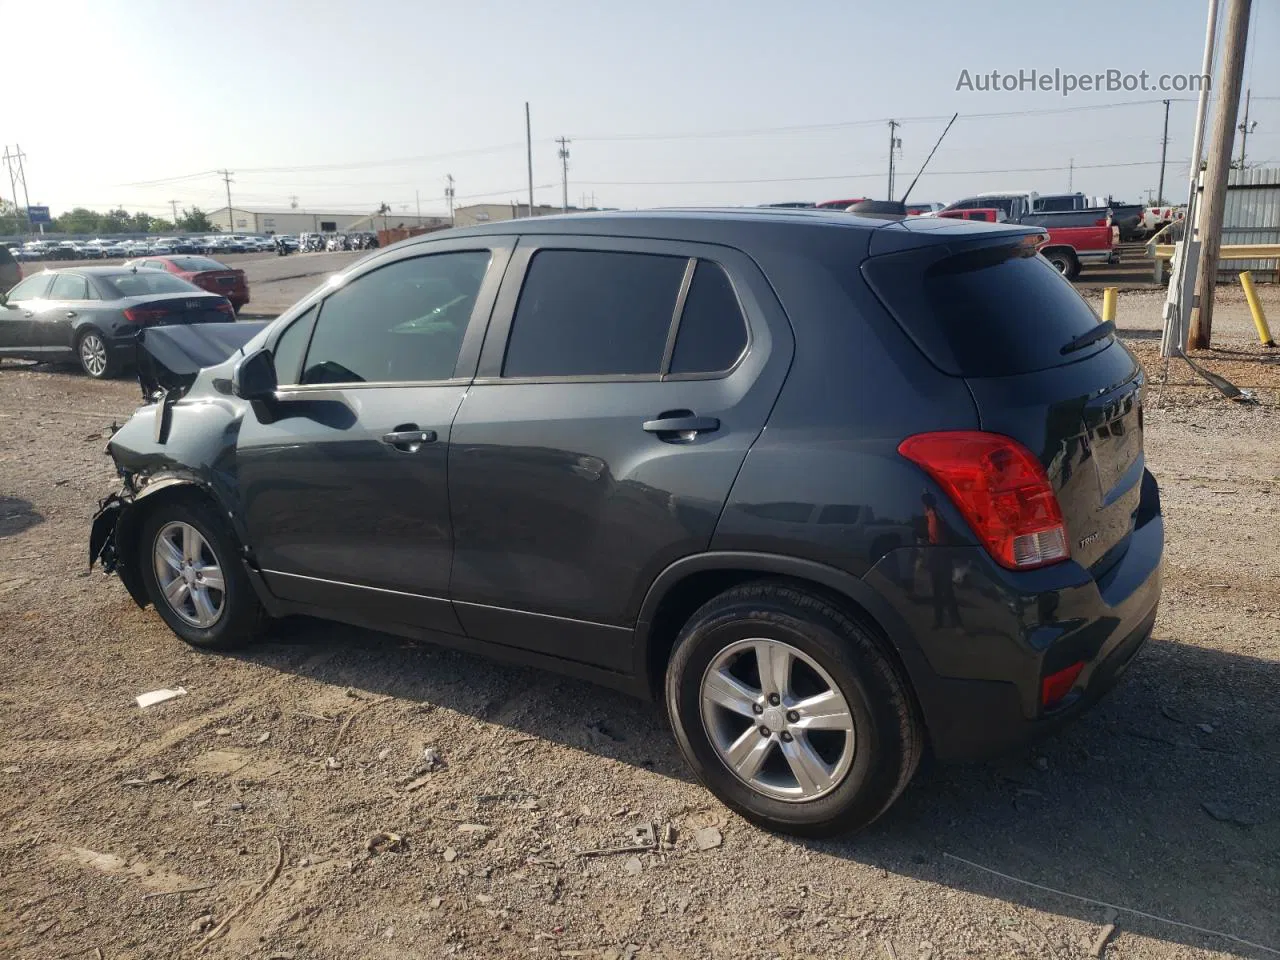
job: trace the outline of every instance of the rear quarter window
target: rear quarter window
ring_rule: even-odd
[[[1059,366],[1087,357],[1111,345],[1112,337],[1101,339],[1097,345],[1063,355],[1061,347],[1098,325],[1099,318],[1061,275],[1045,260],[1008,244],[956,253],[950,245],[937,245],[874,258],[864,264],[863,273],[873,290],[906,333],[937,368],[952,376],[993,377],[1016,375]]]

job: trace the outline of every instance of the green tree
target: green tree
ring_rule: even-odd
[[[99,221],[98,231],[102,233],[116,233],[127,232],[133,229],[131,225],[131,218],[127,211],[121,208],[106,212]]]
[[[150,228],[151,232],[164,234],[165,233],[170,233],[174,231],[174,224],[168,220],[160,218],[151,218],[150,223]]]
[[[78,207],[60,215],[54,220],[51,229],[55,232],[68,233],[87,234],[100,232],[101,213]]]
[[[184,209],[181,216],[177,219],[175,226],[179,229],[189,232],[210,232],[216,230],[215,226],[210,220],[207,214],[198,207],[194,206],[189,209]]]

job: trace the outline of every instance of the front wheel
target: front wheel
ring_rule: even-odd
[[[923,747],[921,728],[906,686],[870,632],[830,601],[785,584],[764,582],[731,589],[704,605],[682,629],[666,675],[666,706],[680,749],[703,783],[729,807],[768,829],[812,837],[828,836],[864,827],[884,812],[905,788],[919,762]]]
[[[76,354],[83,371],[89,376],[95,379],[107,379],[115,374],[116,366],[107,347],[103,333],[91,328],[79,334],[76,345]]]
[[[173,500],[156,505],[145,517],[138,542],[138,561],[145,587],[157,612],[180,638],[197,647],[217,649],[235,647],[254,638],[262,619],[262,611],[224,523],[209,505],[191,500]]]

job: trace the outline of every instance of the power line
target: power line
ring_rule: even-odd
[[[722,179],[653,181],[578,181],[589,186],[671,186],[694,185],[727,185],[831,181],[878,178],[884,176],[883,172],[869,173],[850,173],[833,175],[765,178]],[[1026,173],[1061,172],[1069,169],[1068,165],[996,169],[939,171],[928,171],[927,176],[958,176]],[[1107,169],[1158,165],[1160,161],[1132,161],[1126,162],[1083,164],[1074,164],[1074,169]]]

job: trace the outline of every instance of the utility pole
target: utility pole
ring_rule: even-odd
[[[179,201],[175,200],[170,200],[171,207],[173,212],[173,222],[176,230],[178,220],[177,205]]]
[[[234,215],[231,202],[231,197],[230,186],[232,182],[232,172],[226,169],[216,171],[225,181],[228,213],[228,233],[234,233]]]
[[[289,197],[291,209],[297,209],[299,199],[298,195],[290,195]]]
[[[1188,342],[1191,348],[1208,348],[1211,343],[1213,309],[1228,181],[1244,69],[1251,0],[1226,0],[1227,16],[1222,36],[1225,45],[1206,174],[1202,217],[1200,221],[1202,247],[1197,276],[1198,306],[1192,316]]]
[[[559,145],[558,155],[562,165],[562,213],[567,213],[568,209],[567,172],[569,155],[568,145],[571,141],[562,136],[556,141]]]
[[[1072,192],[1073,186],[1074,162],[1074,157],[1070,157],[1069,160],[1068,189],[1068,193]]]
[[[1251,89],[1246,91],[1244,120],[1238,127],[1242,134],[1240,159],[1236,167],[1241,170],[1245,169],[1247,137],[1257,127],[1257,121],[1250,122],[1249,119],[1251,95]]]
[[[415,189],[415,199],[418,222],[419,220],[418,226],[421,226],[421,212],[420,195],[419,190]]]
[[[534,214],[534,196],[531,127],[529,102],[525,101],[526,128],[527,162],[528,184],[528,214],[531,218]]]
[[[446,174],[446,182],[445,197],[447,201],[451,226],[455,225],[454,203],[455,199],[455,194],[454,177],[450,174]]]
[[[17,217],[19,206],[19,198],[17,184],[17,177],[15,176],[14,165],[16,158],[10,153],[6,144],[3,159],[6,165],[9,175],[14,203],[15,220]],[[26,225],[26,229],[22,231],[24,236],[30,232],[30,221],[29,221],[27,212],[24,208],[23,215]]]
[[[1163,191],[1167,156],[1169,116],[1171,99],[1164,99],[1164,125],[1162,138],[1159,183],[1156,202],[1158,206],[1165,203]]]
[[[895,120],[888,120],[890,131],[889,156],[888,181],[888,200],[892,201],[894,194],[895,150],[901,147],[901,140],[896,137],[896,128],[901,125]]]

